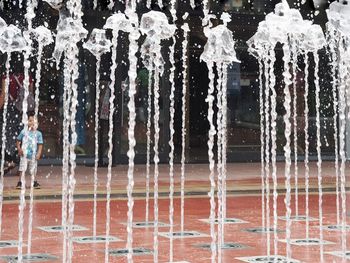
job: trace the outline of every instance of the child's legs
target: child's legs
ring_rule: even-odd
[[[37,165],[37,160],[28,160],[28,170],[31,177],[36,175]]]
[[[21,157],[20,160],[18,171],[19,180],[21,178],[21,174],[26,172],[26,171],[28,167],[28,159],[24,157]]]

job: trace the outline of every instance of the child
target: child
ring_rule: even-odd
[[[26,172],[28,168],[31,176],[35,175],[36,172],[37,162],[41,157],[43,145],[43,140],[42,133],[37,130],[37,124],[35,123],[34,114],[30,113],[28,115],[28,130],[27,132],[23,129],[17,138],[16,145],[20,158],[20,162],[18,172],[19,180],[16,187],[17,189],[21,189],[22,185],[20,177],[22,172]],[[35,180],[33,186],[36,189],[40,189],[40,184]],[[25,154],[23,150],[25,146]]]

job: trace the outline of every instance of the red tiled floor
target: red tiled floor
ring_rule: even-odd
[[[223,262],[239,262],[235,257],[266,255],[266,235],[244,232],[243,228],[257,227],[261,226],[261,198],[257,195],[248,195],[243,192],[239,195],[229,196],[227,204],[227,217],[235,217],[249,222],[245,224],[225,224],[225,241],[239,243],[250,247],[242,250],[223,250]],[[32,253],[46,253],[61,257],[62,251],[62,233],[48,233],[35,228],[39,226],[59,225],[61,221],[61,202],[53,200],[36,200],[34,205],[33,238]],[[208,218],[210,206],[208,196],[187,196],[185,203],[185,229],[210,234],[209,224],[197,220]],[[230,176],[230,188],[246,190],[253,189],[259,190],[260,181],[259,176],[260,164],[230,164],[227,171]],[[210,243],[211,239],[207,237],[202,238],[174,239],[174,261],[209,262],[211,254],[209,250],[197,248],[194,244]],[[114,199],[111,203],[111,235],[118,237],[125,241],[110,243],[110,248],[124,248],[126,244],[126,228],[124,224],[127,219],[127,201],[123,199]],[[14,201],[6,201],[3,207],[3,230],[1,240],[16,240],[18,236],[18,203]],[[92,216],[93,202],[90,198],[82,200],[78,199],[75,206],[75,223],[90,229],[86,231],[74,232],[74,236],[83,236],[92,235]],[[104,244],[80,244],[74,243],[74,262],[104,262]],[[60,173],[60,167],[40,167],[38,177],[44,188],[36,193],[49,196],[61,188]],[[199,187],[204,194],[208,189],[208,170],[206,165],[188,165],[187,170],[187,179],[186,190],[190,191]],[[292,246],[292,257],[303,262],[319,262],[319,246],[304,247]],[[153,228],[133,228],[134,247],[142,247],[153,249]],[[77,192],[85,192],[91,194],[93,168],[77,167]],[[326,193],[323,199],[324,224],[336,224],[335,193]],[[125,193],[126,175],[126,166],[121,166],[114,169],[113,189]],[[324,252],[341,249],[340,232],[332,231],[324,231],[324,239],[336,243],[332,245],[324,245]],[[98,200],[98,224],[97,234],[101,235],[105,234],[105,200]],[[159,262],[167,262],[169,258],[169,239],[159,236]],[[145,221],[145,199],[135,199],[134,214],[134,221]],[[168,210],[169,202],[167,198],[159,199],[159,220],[168,224]],[[293,222],[292,229],[292,238],[305,238],[305,222]],[[144,177],[144,171],[143,166],[138,166],[135,175],[136,186],[143,193]],[[332,163],[324,163],[325,183],[334,187],[334,179],[332,175]],[[310,195],[310,216],[318,218],[318,195]],[[6,177],[5,182],[5,194],[19,194],[13,188],[16,177]],[[175,231],[180,231],[180,198],[175,198]],[[164,165],[161,169],[160,179],[163,191],[167,191],[167,171],[168,167]],[[310,237],[319,238],[318,221],[310,222]],[[278,199],[278,214],[283,216],[285,212],[284,195],[280,195]],[[153,256],[134,256],[134,262],[153,262]],[[0,248],[0,255],[17,254],[17,248]],[[305,195],[299,195],[299,213],[303,215]],[[325,254],[325,262],[341,262],[341,258]],[[102,190],[105,183],[105,169],[100,169],[100,186]],[[285,255],[286,244],[278,242],[279,254]],[[110,262],[126,262],[126,258],[110,256]],[[285,221],[278,220],[278,228],[283,230],[285,226]],[[283,174],[281,163],[279,175],[282,180]],[[159,228],[159,231],[167,232],[169,228]],[[150,214],[152,219],[153,208],[151,200]],[[27,206],[25,225],[27,227],[28,210]],[[313,166],[311,176],[315,178],[315,170]],[[280,232],[279,238],[283,239],[285,234]],[[27,232],[25,227],[24,239],[27,240]],[[317,187],[313,179],[312,187]],[[295,200],[292,196],[292,209]],[[281,180],[279,187],[284,187]],[[176,182],[180,177],[178,172]],[[271,233],[271,241],[274,239]]]

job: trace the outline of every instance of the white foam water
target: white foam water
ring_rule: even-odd
[[[185,157],[186,141],[186,109],[187,99],[186,101],[187,93],[187,62],[188,36],[189,28],[186,22],[182,27],[184,35],[184,39],[182,43],[182,57],[183,65],[182,63],[183,68],[182,79],[182,114],[181,143],[182,147],[181,156],[181,232],[184,232],[184,222],[185,214],[184,216],[185,211],[184,207],[185,203],[184,193],[185,189],[185,163],[186,155]]]
[[[259,58],[258,60],[259,66],[259,99],[260,127],[260,141],[261,145],[260,150],[261,156],[260,154],[261,162],[261,169],[260,173],[261,179],[261,211],[262,227],[265,228],[265,157],[264,159],[265,153],[265,127],[264,108],[265,103],[264,105],[263,87],[264,89],[263,82],[263,73],[264,67],[263,60]]]
[[[308,83],[309,75],[309,58],[308,54],[305,54],[305,67],[304,72],[305,76],[304,79],[305,83],[304,104],[304,115],[305,121],[304,119],[305,124],[304,128],[305,140],[305,155],[304,159],[305,173],[305,211],[306,221],[305,225],[306,227],[305,231],[306,233],[306,239],[309,239],[309,169],[309,130],[309,107],[308,103],[309,95],[309,81]]]
[[[110,236],[110,202],[111,186],[112,168],[113,156],[112,158],[113,144],[113,119],[115,108],[114,102],[115,98],[115,75],[117,67],[116,57],[117,55],[117,50],[118,30],[113,31],[112,46],[112,60],[111,73],[110,77],[111,81],[109,87],[110,91],[109,106],[109,120],[108,143],[108,151],[107,155],[108,157],[107,178],[106,189],[107,193],[106,198],[107,199],[106,204],[106,237]],[[109,262],[109,241],[107,238],[105,245],[105,263]]]
[[[174,127],[175,107],[175,98],[174,100],[175,92],[175,82],[174,78],[175,66],[175,57],[174,59],[176,39],[174,36],[172,39],[173,43],[170,49],[169,58],[171,65],[169,79],[171,83],[170,100],[170,119],[169,123],[170,129],[170,135],[169,144],[170,148],[169,157],[169,212],[169,221],[170,227],[169,231],[170,235],[169,246],[169,262],[173,262],[173,256],[174,252],[173,243],[174,219],[174,178],[174,151],[175,147],[174,142],[174,137],[175,131]]]
[[[127,188],[128,202],[128,211],[127,215],[128,219],[127,224],[127,245],[128,253],[127,258],[128,262],[133,262],[132,258],[133,252],[132,253],[133,239],[133,212],[134,202],[133,198],[134,176],[134,165],[135,151],[134,149],[136,144],[135,133],[136,118],[135,105],[136,84],[137,68],[137,60],[136,53],[138,50],[138,45],[137,41],[139,37],[139,33],[137,27],[138,18],[135,10],[133,9],[133,13],[129,15],[130,21],[136,25],[129,34],[129,69],[128,73],[129,79],[129,99],[128,106],[129,114],[128,131],[129,149],[127,153],[129,159],[128,162],[128,184]]]
[[[99,110],[100,98],[100,73],[101,55],[109,51],[111,46],[111,41],[106,38],[105,30],[98,29],[94,28],[91,33],[88,41],[83,44],[83,47],[88,50],[96,57],[96,65],[95,98],[95,148],[94,171],[94,176],[93,174],[94,182],[93,192],[94,197],[93,208],[93,228],[92,232],[94,237],[96,236],[97,212],[97,197],[98,175],[98,167],[99,155],[98,157],[99,149],[99,116],[100,108]]]
[[[276,60],[275,53],[272,48],[269,51],[269,77],[270,81],[271,103],[271,155],[272,173],[271,173],[273,184],[273,221],[274,243],[274,255],[278,255],[278,241],[277,230],[278,224],[277,201],[278,195],[277,190],[277,175],[276,156],[277,146],[276,142],[277,138],[277,114],[276,110],[277,104],[277,96],[275,88],[276,82],[276,78],[274,72],[274,65]]]
[[[4,170],[5,158],[6,136],[7,118],[8,104],[9,98],[8,89],[5,89],[4,103],[3,110],[3,114],[2,119],[3,117],[2,129],[1,160],[1,164],[0,171],[1,175],[0,188],[0,238],[2,235],[2,231],[3,233],[2,226],[3,199],[4,179]],[[10,79],[9,77],[10,67],[10,63],[11,53],[7,51],[7,58],[5,64],[6,71],[6,75],[4,83],[5,87],[7,87]]]

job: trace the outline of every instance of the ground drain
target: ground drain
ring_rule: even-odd
[[[85,236],[81,237],[73,237],[73,242],[80,243],[105,243],[107,239],[107,237],[105,236]],[[115,242],[122,241],[122,240],[116,237],[112,236],[108,236],[109,243],[110,242]]]
[[[296,216],[290,216],[290,220],[293,221],[306,221],[307,219],[307,217],[304,215],[300,215]],[[317,218],[309,217],[308,218],[308,220],[311,221],[318,221],[318,219]],[[285,216],[279,216],[281,217],[277,217],[281,220],[287,220],[287,217]]]
[[[224,243],[221,247],[221,249],[234,250],[244,249],[248,248],[248,246],[238,243]],[[206,243],[202,244],[198,244],[194,245],[195,247],[205,249],[211,249],[211,244],[209,243]]]
[[[153,251],[149,249],[140,247],[142,248],[135,248],[131,249],[133,250],[132,254],[135,256],[140,255],[149,255],[153,254]],[[110,251],[109,249],[109,254],[112,256],[126,256],[128,253],[128,249],[111,249]]]
[[[133,224],[133,228],[146,228],[150,227],[150,228],[154,227],[154,222],[152,221],[147,222],[143,221],[144,222],[134,222]],[[158,227],[168,227],[171,225],[162,222],[158,222]],[[126,225],[126,223],[123,224]]]
[[[327,225],[323,226],[323,229],[331,231],[342,231],[342,225]],[[346,225],[345,228],[346,231],[350,231],[350,225]]]
[[[274,256],[263,256],[245,257],[241,257],[235,258],[244,262],[253,263],[293,263],[300,263],[300,261],[293,259],[287,259],[286,257],[278,255]]]
[[[15,240],[9,240],[5,241],[0,241],[0,248],[5,248],[14,247],[18,247],[19,242]]]
[[[46,232],[62,232],[64,229],[64,227],[60,225],[55,225],[57,226],[43,226],[37,227],[37,228]],[[73,225],[72,227],[72,231],[84,231],[88,230],[88,228],[78,225]]]
[[[326,252],[326,254],[335,255],[333,256],[342,257],[344,256],[344,253],[341,251],[334,251],[330,252]],[[346,259],[350,259],[350,251],[346,251],[345,253],[345,257]]]
[[[256,228],[250,228],[242,229],[242,231],[250,232],[251,233],[255,233],[264,234],[270,232],[268,233],[273,233],[274,231],[274,229],[272,228],[268,228],[258,227]],[[276,232],[278,233],[285,232],[279,229],[277,229]]]
[[[23,261],[26,262],[42,262],[49,261],[58,260],[58,257],[53,256],[48,254],[32,254],[28,255],[27,254],[23,255]],[[18,255],[9,255],[5,256],[0,256],[0,260],[1,259],[8,262],[17,262],[18,260]]]
[[[334,243],[329,241],[323,240],[322,239],[322,243],[320,239],[312,238],[308,238],[310,239],[292,239],[290,240],[290,244],[294,245],[303,246],[310,246],[323,244],[325,245],[334,244]],[[280,240],[278,241],[282,242],[286,243],[286,239],[282,239],[284,240]]]
[[[224,224],[236,224],[247,223],[249,222],[236,218],[227,218],[225,219],[224,220]],[[210,219],[198,219],[203,222],[210,223]],[[215,221],[215,224],[218,224],[219,220],[217,218]]]
[[[172,233],[172,237],[173,239],[190,238],[205,237],[209,237],[208,235],[201,233],[200,233],[196,231],[187,231],[183,232],[174,232]],[[167,238],[171,238],[170,233],[171,232],[159,232],[159,236],[165,237]]]

